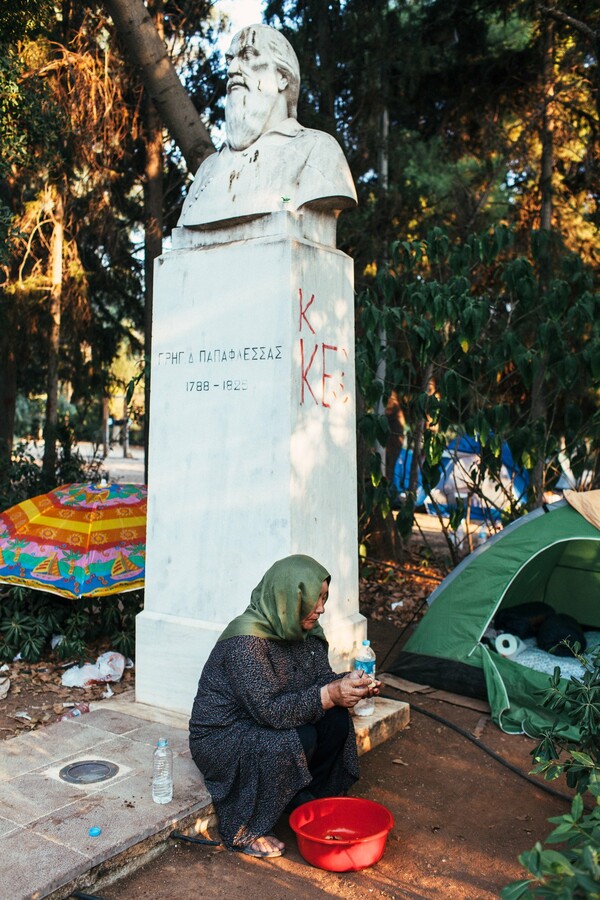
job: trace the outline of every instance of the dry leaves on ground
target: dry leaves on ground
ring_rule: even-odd
[[[88,688],[64,687],[61,683],[61,677],[66,668],[77,665],[77,661],[60,661],[50,658],[34,663],[19,660],[15,660],[0,667],[0,680],[5,677],[10,682],[8,691],[4,699],[0,699],[0,741],[56,721],[72,707],[78,704],[101,700],[108,687],[115,695],[133,686],[133,669],[127,669],[118,683],[92,685]]]

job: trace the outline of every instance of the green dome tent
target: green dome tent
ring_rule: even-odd
[[[542,700],[549,687],[549,674],[525,667],[517,659],[504,658],[482,638],[499,611],[534,601],[546,602],[557,612],[571,615],[586,629],[600,629],[600,490],[582,494],[567,490],[564,500],[536,510],[509,525],[464,559],[428,598],[429,609],[388,671],[413,681],[488,700],[494,720],[504,732],[536,734],[555,720],[555,715],[542,707]],[[556,665],[561,666],[566,659],[556,656]]]

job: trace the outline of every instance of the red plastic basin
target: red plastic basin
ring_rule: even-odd
[[[375,864],[383,855],[388,834],[394,825],[394,819],[389,810],[381,804],[367,799],[347,797],[333,797],[311,801],[300,806],[291,813],[289,823],[296,835],[299,851],[305,860],[316,867],[335,872],[356,871]]]

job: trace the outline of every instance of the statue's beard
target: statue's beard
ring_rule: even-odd
[[[244,150],[256,141],[264,132],[274,106],[274,97],[246,89],[238,86],[228,95],[225,110],[225,117],[227,141],[230,147],[235,150]]]

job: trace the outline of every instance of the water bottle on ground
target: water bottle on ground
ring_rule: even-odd
[[[89,712],[90,710],[89,704],[85,703],[80,703],[68,709],[60,716],[59,715],[58,721],[67,721],[67,720],[79,717],[85,713]]]
[[[153,764],[152,793],[153,801],[160,804],[165,804],[171,802],[173,795],[173,757],[171,749],[166,738],[160,738],[154,751]]]
[[[376,662],[376,656],[370,645],[370,640],[363,640],[357,656],[355,657],[354,670],[361,669],[370,679],[375,680]],[[367,697],[356,704],[354,708],[355,715],[362,716],[368,716],[373,714],[375,710],[375,697]]]

